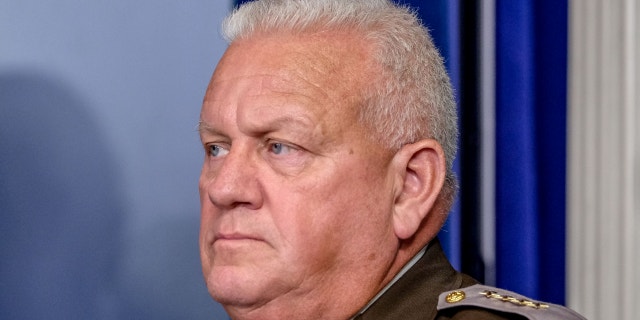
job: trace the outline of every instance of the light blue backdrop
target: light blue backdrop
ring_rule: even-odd
[[[232,6],[227,1],[73,0],[0,1],[0,319],[224,319],[224,312],[209,297],[201,276],[197,240],[199,213],[197,182],[202,154],[195,129],[203,93],[214,66],[226,46],[218,33],[220,21]]]

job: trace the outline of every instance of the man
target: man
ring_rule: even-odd
[[[440,57],[425,29],[410,11],[383,0],[265,0],[245,4],[226,19],[223,31],[230,44],[214,73],[204,99],[199,128],[205,155],[199,186],[202,210],[201,215],[200,248],[204,276],[211,296],[223,305],[232,319],[382,319],[514,319],[530,313],[568,317],[571,312],[560,307],[539,304],[474,285],[476,281],[451,269],[435,236],[447,217],[457,186],[451,170],[457,139],[455,104],[449,80]]]

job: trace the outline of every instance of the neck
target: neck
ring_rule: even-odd
[[[225,306],[225,309],[232,319],[236,320],[301,319],[348,319],[360,310],[379,292],[387,285],[409,260],[417,254],[424,244],[417,243],[414,238],[399,244],[395,253],[387,263],[368,263],[364,261],[360,264],[360,272],[353,272],[345,271],[340,273],[333,279],[311,279],[308,285],[300,288],[312,288],[307,290],[301,289],[285,294],[258,306]]]
[[[344,283],[340,283],[343,285],[337,286],[331,290],[323,288],[315,288],[314,290],[306,292],[291,292],[259,306],[225,306],[225,309],[231,318],[235,320],[251,320],[258,319],[262,320],[277,319],[347,319],[358,311],[360,307],[366,304],[369,298],[368,295],[362,294],[362,287],[352,286],[350,289],[345,287]]]

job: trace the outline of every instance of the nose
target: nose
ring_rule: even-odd
[[[221,162],[216,165],[204,165],[201,177],[201,192],[205,192],[210,202],[215,206],[222,209],[229,209],[241,206],[250,209],[259,209],[262,205],[262,196],[261,185],[259,181],[256,159],[247,148],[242,148],[234,146],[224,158]]]

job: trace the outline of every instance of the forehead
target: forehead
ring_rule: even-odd
[[[251,105],[252,112],[257,112],[258,100],[270,99],[268,111],[277,112],[278,107],[286,106],[304,108],[313,113],[341,113],[358,112],[359,102],[365,79],[372,80],[367,75],[370,69],[367,64],[368,48],[362,41],[347,34],[335,34],[331,36],[325,35],[300,36],[282,35],[257,36],[253,38],[236,41],[230,45],[217,67],[206,94],[203,112],[208,108],[218,108],[224,105],[245,103]]]
[[[248,63],[266,69],[303,74],[308,77],[329,78],[338,74],[350,82],[357,81],[364,72],[368,71],[367,64],[370,46],[358,35],[347,32],[334,32],[330,33],[304,34],[297,35],[287,34],[272,34],[262,35],[258,34],[250,38],[233,41],[225,53],[217,69],[216,73],[228,67],[235,68]]]

